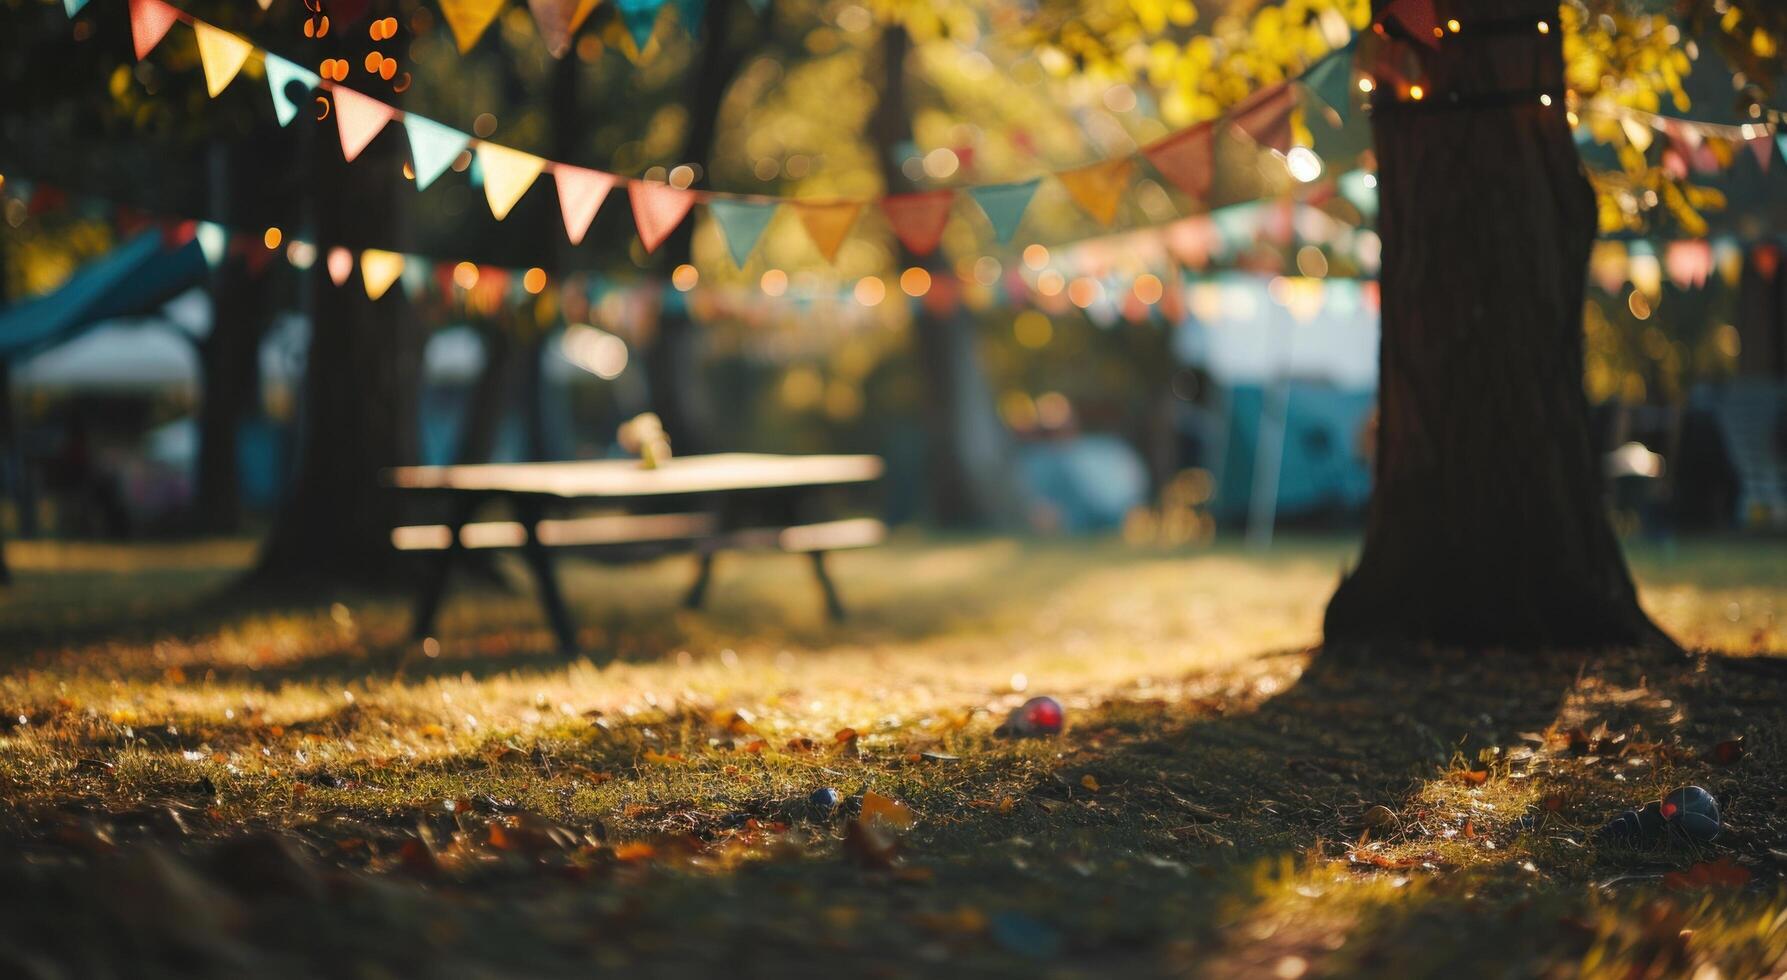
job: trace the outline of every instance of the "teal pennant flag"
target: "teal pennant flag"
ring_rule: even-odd
[[[643,52],[653,33],[659,13],[666,0],[617,0],[617,5],[624,24],[631,35],[639,51]]]
[[[1302,81],[1305,87],[1335,111],[1344,122],[1348,118],[1352,99],[1352,71],[1356,38],[1345,46],[1330,53],[1304,74]]]
[[[742,268],[775,213],[776,204],[720,199],[709,201],[708,210],[718,225],[735,265]]]
[[[417,191],[424,190],[442,174],[468,146],[470,137],[464,133],[417,115],[405,114],[404,123],[410,146]]]
[[[1015,233],[1040,182],[1039,178],[1024,182],[974,187],[968,191],[989,219],[999,244],[1008,244]]]
[[[265,53],[265,71],[277,118],[281,126],[289,125],[297,113],[297,107],[290,97],[290,85],[295,82],[302,83],[307,91],[317,89],[321,80],[317,75],[289,61],[271,53]]]

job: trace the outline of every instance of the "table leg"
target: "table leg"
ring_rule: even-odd
[[[419,641],[432,635],[439,608],[448,584],[451,570],[464,549],[460,533],[480,502],[477,498],[469,497],[454,503],[449,518],[450,544],[442,550],[425,575],[413,612],[412,638]]]
[[[686,596],[684,604],[687,609],[697,609],[702,606],[711,577],[715,553],[711,551],[704,551],[700,554],[697,576]]]
[[[551,553],[537,538],[537,526],[543,515],[539,504],[531,502],[518,502],[516,508],[518,518],[526,530],[523,555],[535,579],[542,607],[556,636],[560,652],[568,657],[578,653],[577,630],[560,590]]]
[[[823,591],[828,617],[832,622],[842,622],[846,617],[846,611],[825,565],[825,551],[813,551],[810,555],[816,577]]]

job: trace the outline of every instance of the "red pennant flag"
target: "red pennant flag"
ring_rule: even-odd
[[[178,18],[178,10],[162,0],[129,0],[129,11],[134,49],[137,60],[142,60],[161,42]]]
[[[563,218],[569,240],[574,245],[580,244],[600,207],[617,179],[608,173],[556,163],[553,170]]]
[[[1229,114],[1229,120],[1259,144],[1282,153],[1288,152],[1292,145],[1291,115],[1295,102],[1295,96],[1289,84],[1282,83],[1259,91],[1234,107]]]
[[[331,88],[341,144],[346,160],[351,162],[362,152],[395,115],[393,107],[349,88],[337,86]]]
[[[1172,135],[1145,148],[1142,152],[1156,169],[1176,186],[1199,201],[1207,200],[1214,173],[1214,127],[1209,123],[1203,123]]]
[[[915,255],[928,255],[936,249],[943,233],[954,201],[954,192],[948,189],[891,196],[883,199],[881,205],[897,238]]]
[[[1773,143],[1766,129],[1762,134],[1746,141],[1762,172],[1767,173],[1770,169],[1773,153]]]
[[[695,201],[695,192],[659,181],[633,180],[628,183],[628,193],[639,237],[647,252],[651,252],[669,236],[682,221]]]
[[[1394,0],[1385,10],[1383,16],[1394,20],[1416,40],[1432,48],[1438,48],[1440,44],[1439,26],[1432,0]]]

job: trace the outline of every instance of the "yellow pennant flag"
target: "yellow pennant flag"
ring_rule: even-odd
[[[1134,167],[1133,158],[1125,157],[1061,173],[1057,176],[1075,203],[1103,225],[1109,225],[1113,221]]]
[[[405,264],[404,256],[399,253],[367,248],[361,255],[361,269],[365,290],[369,300],[378,301],[401,275]]]
[[[253,48],[245,39],[195,20],[194,27],[198,50],[210,97],[215,98],[227,87],[240,71]]]
[[[491,143],[479,143],[476,151],[487,199],[495,218],[500,221],[504,219],[515,204],[525,193],[542,171],[545,162],[542,158]]]
[[[810,203],[794,202],[794,207],[810,238],[822,256],[829,262],[833,261],[841,245],[857,218],[863,206],[860,201],[838,201],[825,203]]]
[[[456,41],[460,54],[468,52],[500,12],[505,0],[440,0],[441,11]]]

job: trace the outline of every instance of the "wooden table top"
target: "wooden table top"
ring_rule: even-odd
[[[386,484],[403,489],[544,495],[566,498],[625,498],[862,483],[879,479],[885,467],[880,457],[869,455],[792,455],[725,453],[676,457],[656,469],[645,469],[634,459],[399,467],[384,471]]]

